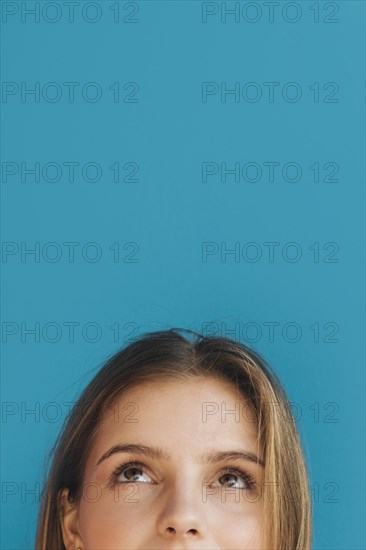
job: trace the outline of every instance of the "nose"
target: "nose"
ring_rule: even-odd
[[[173,494],[166,495],[164,502],[163,508],[159,517],[157,528],[159,535],[166,540],[172,541],[187,540],[197,541],[204,538],[207,533],[207,528],[204,513],[204,506],[199,490],[196,494],[191,488],[189,495],[186,489],[182,488],[179,490],[176,488]]]

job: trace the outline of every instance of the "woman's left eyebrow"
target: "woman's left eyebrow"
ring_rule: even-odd
[[[254,454],[248,451],[242,450],[233,450],[231,451],[217,451],[213,453],[206,453],[203,455],[201,455],[201,461],[214,464],[222,461],[243,459],[260,465],[264,468],[264,462],[260,459]]]
[[[102,462],[111,456],[116,453],[132,453],[145,456],[159,460],[170,460],[171,456],[165,449],[138,444],[126,443],[128,444],[117,444],[112,447],[100,457],[96,464],[95,468]],[[203,463],[217,464],[215,463],[231,460],[246,460],[260,465],[264,468],[264,462],[251,452],[243,450],[232,450],[230,451],[218,451],[203,453],[199,458],[202,464]]]

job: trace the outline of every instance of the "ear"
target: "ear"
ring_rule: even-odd
[[[63,488],[59,496],[60,523],[63,541],[67,550],[76,550],[83,547],[80,532],[78,514],[78,508],[76,504],[69,500],[69,488]]]

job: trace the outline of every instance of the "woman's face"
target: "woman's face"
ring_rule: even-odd
[[[117,401],[104,417],[86,465],[83,494],[79,506],[62,519],[62,533],[67,550],[81,548],[85,550],[210,549],[247,549],[256,550],[264,548],[264,532],[260,517],[261,507],[260,491],[263,475],[263,466],[257,462],[256,424],[244,401],[230,384],[211,378],[198,378],[188,381],[150,382],[129,390]],[[239,453],[231,457],[217,454],[231,452]],[[136,462],[128,466],[120,467],[127,462]],[[252,482],[256,483],[257,489],[251,487]]]

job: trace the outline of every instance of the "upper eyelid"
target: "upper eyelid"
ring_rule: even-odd
[[[238,468],[236,469],[247,471],[250,466],[254,467],[259,466],[264,466],[260,462],[250,461],[245,459],[241,459],[234,457],[228,457],[220,460],[216,462],[208,463],[207,462],[207,466],[217,466],[221,464],[227,464],[231,467]],[[125,458],[125,460],[122,460],[121,464],[125,464],[131,462],[135,462],[146,466],[146,463],[142,462],[143,459],[135,458],[130,458],[132,459]],[[245,463],[245,466],[240,466],[241,463]],[[151,460],[153,461],[156,459],[152,458]],[[135,453],[130,453],[133,454]]]

